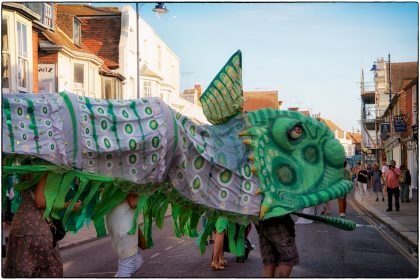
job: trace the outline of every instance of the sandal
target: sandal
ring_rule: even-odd
[[[212,262],[210,266],[211,270],[214,271],[223,270],[224,268],[224,266],[223,266],[217,262]]]
[[[219,262],[220,265],[224,267],[227,266],[227,262],[224,258],[223,256]]]

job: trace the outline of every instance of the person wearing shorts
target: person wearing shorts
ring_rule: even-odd
[[[295,237],[294,222],[289,214],[284,216],[271,218],[260,222],[255,225],[259,236],[260,250],[263,263],[263,270],[262,277],[289,277],[293,267],[299,263],[299,257],[295,241]]]

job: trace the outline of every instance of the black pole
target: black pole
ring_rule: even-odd
[[[136,35],[137,50],[136,54],[137,66],[137,75],[136,79],[137,83],[137,97],[139,100],[140,96],[140,80],[139,69],[140,65],[139,48],[139,12],[138,8],[139,6],[137,1],[136,3],[136,32],[137,30]]]

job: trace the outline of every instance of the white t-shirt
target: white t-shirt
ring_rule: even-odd
[[[120,260],[132,256],[138,252],[138,233],[132,235],[127,232],[132,228],[135,209],[131,208],[126,200],[125,200],[114,208],[106,217],[106,225],[109,236],[112,242],[113,247],[116,251]]]
[[[383,165],[381,171],[382,171],[382,175],[384,178],[386,173],[389,169],[389,167],[387,165]]]

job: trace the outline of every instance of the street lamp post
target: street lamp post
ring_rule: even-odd
[[[137,82],[137,99],[141,98],[140,97],[140,59],[140,53],[139,49],[140,45],[140,39],[139,18],[139,2],[136,2],[136,32],[137,30],[136,39],[136,46],[137,50],[136,54],[136,58],[137,64],[136,62],[137,68],[136,72]],[[158,2],[153,11],[158,14],[168,13],[170,11],[164,6],[166,5],[162,2]],[[146,3],[142,3],[141,6],[142,6]]]

